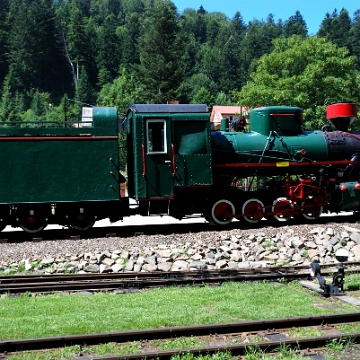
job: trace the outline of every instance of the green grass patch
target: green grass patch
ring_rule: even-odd
[[[36,297],[25,294],[19,297],[0,297],[0,317],[2,321],[0,336],[0,340],[118,331],[154,328],[173,326],[187,326],[214,323],[233,322],[286,317],[304,316],[355,311],[351,305],[330,304],[327,300],[308,292],[295,282],[288,284],[270,283],[269,282],[226,283],[219,287],[197,286],[183,288],[173,287],[125,294],[97,293],[90,295],[72,294],[67,296],[60,294]],[[27,352],[10,356],[10,360],[72,359],[80,353],[98,355],[136,353],[141,351],[142,344],[136,342],[123,344],[103,344],[98,346],[82,348],[75,346],[61,349],[38,352]],[[195,337],[148,342],[148,346],[161,350],[192,348],[206,345],[203,340]],[[230,354],[196,357],[190,354],[186,354],[174,360],[201,359],[206,360],[231,359]],[[247,359],[271,359],[266,354],[249,352]],[[297,359],[295,354],[285,354],[288,349],[282,349],[282,359]]]
[[[345,272],[345,283],[344,290],[347,291],[359,291],[360,289],[360,274],[346,274]]]
[[[290,329],[287,333],[288,333],[289,337],[294,338],[315,337],[324,336],[324,333],[320,331],[317,327],[303,327],[299,328],[294,328]]]
[[[73,294],[66,296],[60,294],[40,297],[21,296],[17,298],[6,297],[0,298],[0,316],[2,323],[0,334],[0,340],[10,339],[67,335],[113,331],[117,331],[165,327],[170,326],[183,326],[225,322],[236,322],[246,320],[251,320],[313,315],[337,312],[353,311],[353,307],[349,305],[330,307],[328,302],[320,297],[311,296],[295,282],[285,285],[273,284],[265,282],[248,283],[227,283],[215,288],[197,286],[184,288],[173,287],[127,294],[96,293],[92,295],[85,295]]]
[[[200,338],[192,337],[179,337],[179,338],[168,340],[155,340],[149,341],[149,346],[153,347],[162,351],[170,350],[175,349],[185,349],[194,348],[205,347],[209,345],[209,342],[204,339]]]

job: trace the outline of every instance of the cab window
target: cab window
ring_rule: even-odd
[[[166,122],[163,120],[148,120],[146,128],[147,130],[147,153],[166,153]]]

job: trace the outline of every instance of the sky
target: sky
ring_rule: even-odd
[[[241,14],[245,25],[254,19],[266,21],[267,17],[270,13],[274,15],[274,19],[275,23],[279,20],[285,21],[295,14],[298,9],[307,25],[309,35],[315,35],[320,27],[322,21],[325,17],[326,13],[332,14],[335,8],[340,13],[341,9],[345,8],[349,13],[351,20],[355,11],[360,8],[360,2],[356,0],[303,0],[299,1],[291,0],[171,0],[177,8],[179,13],[188,8],[197,10],[202,6],[208,12],[221,12],[226,14],[231,20],[238,10]]]

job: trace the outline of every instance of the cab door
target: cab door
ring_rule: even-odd
[[[143,150],[142,148],[145,166],[144,173],[146,180],[146,192],[148,198],[171,198],[173,195],[173,172],[174,160],[173,147],[171,143],[171,138],[170,119],[158,118],[160,119],[145,119],[145,144]]]

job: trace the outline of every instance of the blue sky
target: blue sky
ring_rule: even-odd
[[[280,19],[286,21],[290,16],[294,15],[297,10],[301,13],[307,25],[309,35],[314,35],[318,32],[319,27],[327,12],[331,14],[336,8],[339,14],[343,7],[349,12],[350,18],[353,18],[353,12],[360,8],[360,2],[356,0],[303,0],[299,1],[291,0],[243,0],[239,1],[233,0],[172,0],[180,13],[187,8],[198,10],[201,4],[207,12],[212,12],[217,11],[225,13],[231,19],[238,10],[241,14],[246,24],[255,19],[267,21],[265,20],[270,13],[274,15],[275,23]]]

